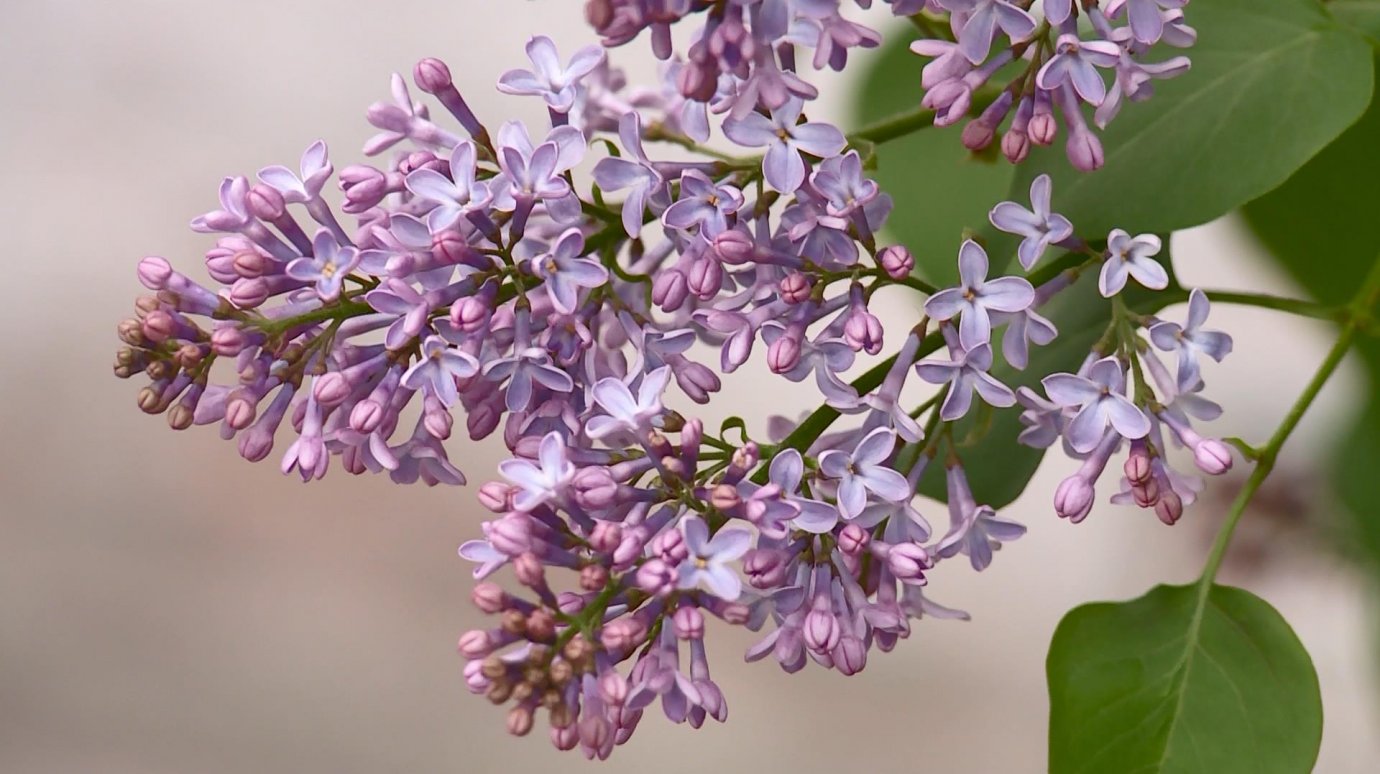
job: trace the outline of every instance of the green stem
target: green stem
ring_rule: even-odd
[[[1346,316],[1346,310],[1316,302],[1264,294],[1214,290],[1203,290],[1211,301],[1235,305],[1250,306],[1275,310],[1312,318],[1336,321],[1343,320]],[[1188,297],[1188,291],[1181,289],[1175,294],[1185,301]]]
[[[1345,356],[1362,324],[1370,318],[1371,310],[1380,296],[1380,260],[1376,261],[1356,296],[1342,313],[1344,319],[1339,336],[1312,379],[1290,409],[1266,445],[1256,450],[1256,466],[1232,505],[1225,523],[1218,533],[1199,581],[1198,606],[1201,610],[1222,562],[1234,532],[1248,504],[1274,468],[1280,450]]]
[[[917,108],[890,117],[857,130],[848,135],[848,141],[852,145],[863,143],[881,144],[932,126],[935,118],[935,111],[922,108]],[[1000,89],[985,87],[974,94],[969,114],[979,113],[992,103],[1000,93]]]

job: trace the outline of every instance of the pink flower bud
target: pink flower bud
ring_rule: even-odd
[[[540,559],[534,554],[530,552],[525,552],[516,557],[512,563],[517,580],[524,585],[533,588],[537,588],[545,585],[545,569]]]
[[[616,705],[622,705],[626,700],[630,691],[630,687],[627,678],[613,669],[609,669],[599,676],[597,687],[601,698],[608,704]]]
[[[494,432],[502,418],[501,407],[501,402],[496,405],[491,401],[486,401],[469,410],[466,417],[467,431],[471,440],[478,441],[483,439]]]
[[[550,730],[550,737],[552,744],[557,750],[564,751],[572,751],[579,743],[579,736],[578,729],[573,725],[562,727],[557,727],[553,725]]]
[[[227,401],[224,421],[231,429],[242,430],[250,426],[256,418],[256,405],[242,395],[235,395]]]
[[[379,204],[389,192],[388,179],[382,171],[367,165],[350,165],[341,170],[338,175],[340,187],[345,195],[344,211],[353,214],[361,213]]]
[[[668,312],[676,311],[684,304],[689,295],[689,289],[687,279],[683,273],[675,269],[667,269],[656,275],[653,284],[653,302]]]
[[[694,401],[703,404],[708,402],[710,394],[721,389],[722,384],[718,376],[710,369],[702,364],[691,361],[682,361],[682,364],[677,366],[674,372],[677,383],[686,394]]]
[[[579,579],[580,587],[587,591],[599,591],[605,588],[608,582],[609,576],[608,570],[604,567],[600,565],[588,565],[581,569]]]
[[[432,251],[435,256],[446,263],[453,264],[474,264],[480,257],[458,231],[448,230],[433,235],[432,242]]]
[[[676,610],[672,619],[676,636],[682,640],[701,639],[704,634],[705,624],[703,615],[697,607],[683,606]]]
[[[256,250],[245,250],[235,253],[233,260],[233,265],[236,272],[239,276],[247,278],[256,278],[273,272],[274,264],[267,256]]]
[[[480,610],[488,614],[496,614],[506,609],[508,605],[508,595],[497,584],[490,582],[481,582],[474,587],[471,592],[472,603]]]
[[[165,259],[155,256],[149,256],[141,260],[137,269],[140,282],[146,287],[152,290],[160,290],[164,289],[173,273],[172,267]]]
[[[482,659],[492,652],[494,645],[488,632],[483,630],[471,630],[462,634],[458,641],[458,650],[465,657],[471,659]]]
[[[717,261],[704,258],[694,262],[687,277],[687,285],[689,290],[700,299],[705,300],[712,299],[722,287],[723,275],[722,265]]]
[[[722,620],[731,625],[745,625],[751,617],[751,608],[745,604],[737,602],[724,604],[718,614]]]
[[[340,372],[331,372],[318,377],[313,384],[313,393],[318,403],[325,407],[333,407],[338,405],[348,398],[353,388],[347,379]]]
[[[1177,522],[1183,513],[1183,503],[1179,495],[1171,490],[1162,493],[1155,507],[1156,516],[1164,523],[1171,526]]]
[[[841,636],[838,644],[831,653],[836,668],[844,675],[850,676],[860,672],[866,667],[867,647],[860,638],[850,635]]]
[[[600,553],[612,553],[618,548],[622,540],[622,528],[618,523],[600,521],[595,524],[589,538],[589,542],[592,549]]]
[[[1052,144],[1057,135],[1058,128],[1056,119],[1047,107],[1042,111],[1038,105],[1027,127],[1030,139],[1034,144],[1044,146]]]
[[[773,373],[781,374],[791,371],[799,362],[801,354],[801,348],[797,339],[790,335],[785,335],[773,342],[768,350],[768,365]]]
[[[906,247],[899,245],[891,245],[880,251],[877,257],[878,263],[891,279],[899,281],[908,277],[914,268],[915,264],[913,256]]]
[[[365,399],[356,404],[351,411],[349,422],[352,429],[362,433],[370,433],[379,427],[385,415],[385,411],[379,403],[371,399]]]
[[[212,351],[222,357],[232,357],[239,354],[247,344],[246,338],[242,330],[238,327],[231,326],[218,328],[211,334],[211,343]]]
[[[968,149],[975,152],[987,148],[995,138],[995,129],[980,118],[969,122],[964,128],[961,135],[962,144]]]
[[[1215,439],[1204,439],[1193,449],[1195,462],[1201,471],[1209,475],[1222,475],[1231,469],[1233,462],[1229,447],[1224,443]]]
[[[531,550],[532,546],[531,519],[526,514],[512,513],[489,523],[488,537],[492,545],[500,552],[510,556],[517,556]]]
[[[486,303],[479,298],[471,296],[457,300],[450,309],[450,320],[457,328],[466,333],[474,333],[482,330],[489,317],[489,309]]]
[[[1104,163],[1103,147],[1099,139],[1089,130],[1085,127],[1075,127],[1068,140],[1066,147],[1066,152],[1070,162],[1075,168],[1085,172],[1093,171],[1102,167]]]
[[[463,673],[467,688],[472,694],[482,694],[488,691],[492,683],[482,672],[483,660],[469,660],[464,666]]]
[[[797,304],[809,300],[811,287],[808,277],[799,272],[793,272],[784,276],[778,285],[782,300],[789,304]]]
[[[898,580],[911,585],[926,585],[926,580],[924,572],[932,566],[932,562],[928,554],[923,547],[916,543],[907,543],[892,544],[886,554],[887,567]]]
[[[514,736],[526,736],[534,726],[534,718],[533,711],[525,706],[518,706],[511,709],[506,717],[505,726],[508,733]]]
[[[747,576],[749,584],[760,589],[773,588],[779,586],[784,582],[787,572],[787,565],[786,558],[783,552],[771,549],[752,549],[744,555],[742,564],[744,572]]]
[[[170,314],[160,309],[149,313],[144,319],[141,328],[143,335],[154,343],[161,343],[175,334],[177,328],[176,323]]]
[[[806,646],[812,651],[817,653],[826,654],[833,650],[838,643],[841,635],[840,628],[836,617],[828,607],[829,603],[826,597],[822,606],[818,605],[807,614],[804,621],[802,632]]]
[[[865,351],[871,355],[878,354],[882,350],[884,332],[880,319],[858,306],[845,322],[844,335],[845,341],[856,351]]]
[[[1030,138],[1027,132],[1013,129],[1003,136],[1001,146],[1003,154],[1012,163],[1020,163],[1028,157],[1031,145]]]
[[[846,555],[855,557],[860,556],[870,542],[871,537],[867,530],[854,523],[849,523],[840,531],[838,539],[838,547]]]
[[[670,592],[674,586],[675,577],[671,568],[663,561],[659,559],[651,559],[644,563],[638,568],[635,578],[637,585],[645,592],[655,595],[662,595]]]
[[[1054,501],[1056,512],[1061,518],[1066,518],[1075,523],[1079,523],[1090,513],[1095,497],[1095,491],[1090,481],[1076,474],[1063,480],[1056,490]]]
[[[435,58],[428,57],[422,59],[415,65],[413,74],[415,83],[424,92],[434,95],[451,87],[453,83],[451,72],[443,61]]]
[[[733,230],[721,232],[713,241],[714,254],[723,262],[730,265],[741,265],[752,260],[755,252],[755,245],[751,237],[741,231]]]
[[[249,190],[246,201],[249,210],[255,217],[272,222],[282,218],[286,213],[284,198],[280,192],[272,187],[261,183],[254,186]]]
[[[230,301],[236,306],[242,309],[249,309],[257,307],[266,301],[270,294],[268,284],[262,278],[246,279],[241,278],[233,284],[230,291]]]
[[[480,502],[485,508],[496,513],[503,513],[512,509],[512,496],[514,488],[507,484],[500,482],[487,482],[480,486],[477,495]]]
[[[649,547],[653,555],[661,559],[669,565],[677,565],[688,557],[689,550],[685,543],[683,535],[679,530],[671,529],[661,533],[652,540]]]
[[[1142,484],[1147,481],[1151,480],[1153,470],[1151,458],[1143,443],[1132,443],[1132,447],[1123,467],[1124,476],[1133,484]]]

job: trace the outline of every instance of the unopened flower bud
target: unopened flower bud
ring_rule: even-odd
[[[451,73],[447,65],[439,59],[428,57],[422,59],[415,65],[413,74],[415,83],[424,92],[434,95],[452,86],[453,82]]]
[[[273,187],[260,183],[250,188],[246,201],[249,210],[255,217],[272,222],[280,219],[286,214],[285,201],[281,193]]]
[[[770,344],[768,351],[768,365],[773,373],[781,374],[791,371],[799,362],[801,354],[801,347],[798,339],[790,335],[785,335]]]
[[[1085,127],[1075,127],[1069,137],[1066,147],[1066,152],[1071,164],[1080,171],[1089,172],[1096,170],[1102,167],[1104,163],[1103,147],[1098,137]]]
[[[865,643],[859,638],[852,635],[843,635],[831,654],[836,668],[847,677],[861,672],[866,667],[867,648]]]
[[[1011,163],[1020,163],[1028,157],[1031,145],[1030,138],[1026,131],[1012,129],[1003,136],[1001,144],[1002,152]]]
[[[713,241],[714,254],[724,263],[731,265],[740,265],[752,261],[755,251],[755,245],[752,239],[746,234],[737,230],[727,230],[716,236]]]
[[[1155,506],[1155,512],[1160,521],[1167,525],[1174,525],[1183,514],[1183,505],[1182,500],[1178,494],[1171,490],[1162,492]]]
[[[512,509],[512,495],[514,491],[513,487],[502,482],[490,481],[480,486],[478,490],[478,499],[484,507],[496,513],[505,513]]]
[[[675,633],[677,637],[684,640],[701,639],[704,634],[705,624],[703,615],[698,608],[690,606],[682,606],[676,610],[672,618]]]
[[[658,559],[652,559],[645,562],[638,568],[635,578],[638,587],[649,594],[662,595],[670,592],[674,586],[675,574],[665,561]]]
[[[173,273],[172,267],[166,259],[155,256],[149,256],[141,260],[137,269],[140,282],[146,287],[152,290],[161,290],[165,288]]]
[[[508,596],[497,584],[490,582],[482,582],[473,587],[471,594],[472,601],[477,608],[488,614],[496,614],[504,610],[508,603]]]
[[[792,272],[781,279],[779,283],[779,289],[782,300],[789,304],[798,304],[810,299],[811,284],[807,276],[799,272]]]
[[[240,327],[231,326],[217,328],[211,335],[211,343],[212,351],[222,357],[232,357],[239,354],[247,344],[247,339]]]
[[[838,547],[847,556],[860,556],[870,542],[871,537],[867,530],[854,523],[849,523],[840,531],[838,539]]]
[[[531,552],[526,552],[516,557],[513,562],[513,567],[518,581],[526,586],[534,588],[545,585],[545,569],[539,558]]]
[[[1066,518],[1075,523],[1079,523],[1090,513],[1095,497],[1095,491],[1090,481],[1076,474],[1063,480],[1056,489],[1054,500],[1056,513],[1062,518]]]
[[[712,489],[710,500],[711,504],[716,508],[722,511],[728,511],[734,509],[742,502],[740,497],[736,488],[730,485],[725,484],[721,484]]]
[[[519,737],[527,735],[531,730],[534,723],[532,709],[521,705],[511,709],[507,715],[506,726],[508,733]]]
[[[926,580],[924,572],[932,566],[931,559],[923,547],[916,543],[907,542],[892,545],[887,552],[886,557],[888,568],[896,578],[904,583],[915,585],[926,585]]]
[[[742,563],[743,571],[747,576],[749,584],[760,589],[775,588],[784,582],[788,569],[786,558],[782,551],[771,549],[751,549],[744,555]]]
[[[1195,462],[1201,471],[1209,475],[1222,475],[1231,469],[1233,462],[1229,447],[1224,443],[1215,439],[1204,439],[1193,449]]]
[[[587,591],[598,591],[603,589],[607,585],[609,577],[608,569],[600,565],[589,565],[581,569],[579,580],[581,588]]]
[[[914,268],[915,264],[914,258],[908,249],[901,245],[893,245],[885,248],[878,253],[877,258],[878,263],[891,279],[899,281],[908,277]]]
[[[464,657],[472,659],[481,659],[489,655],[494,648],[494,644],[488,632],[481,630],[471,630],[462,634],[458,641],[458,650]]]

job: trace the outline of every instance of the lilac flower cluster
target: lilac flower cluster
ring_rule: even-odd
[[[1010,116],[1009,126],[999,140],[1003,154],[1014,164],[1026,159],[1032,145],[1051,145],[1057,137],[1060,115],[1067,131],[1066,152],[1072,165],[1087,172],[1103,166],[1104,154],[1101,141],[1087,124],[1082,106],[1093,106],[1096,127],[1105,128],[1127,101],[1144,101],[1153,95],[1153,80],[1171,78],[1186,72],[1191,64],[1183,55],[1152,63],[1144,58],[1157,43],[1186,49],[1196,42],[1196,32],[1185,24],[1183,8],[1189,0],[1116,0],[1106,1],[1042,0],[1042,19],[1031,13],[1033,3],[1008,0],[929,0],[928,7],[949,12],[949,29],[928,25],[937,34],[913,42],[912,51],[930,59],[922,75],[923,105],[936,111],[936,125],[950,125],[965,119],[976,100],[987,102],[979,115],[964,126],[963,141],[968,148],[979,151],[997,141],[999,130]],[[1011,80],[997,92],[984,95],[983,86],[1009,75]],[[1110,89],[1101,70],[1112,71]],[[1080,28],[1080,9],[1088,24]]]
[[[929,60],[922,74],[923,106],[935,111],[935,125],[948,126],[969,118],[963,133],[963,144],[977,152],[997,142],[1002,125],[1010,121],[999,146],[1013,164],[1026,159],[1032,145],[1050,145],[1057,139],[1060,115],[1067,130],[1066,150],[1072,165],[1087,172],[1103,166],[1103,147],[1084,117],[1083,105],[1093,106],[1096,127],[1105,128],[1127,101],[1144,101],[1153,95],[1153,80],[1176,77],[1189,69],[1189,59],[1180,56],[1156,63],[1144,59],[1157,43],[1185,49],[1195,44],[1196,32],[1184,22],[1185,0],[953,0],[884,0],[896,16],[907,17],[921,33],[910,49]],[[687,0],[586,0],[586,16],[608,46],[623,45],[647,30],[656,56],[671,63],[667,76],[680,100],[686,133],[702,142],[709,136],[705,113],[725,113],[739,119],[756,111],[773,113],[792,100],[814,100],[818,90],[799,74],[798,51],[812,50],[811,67],[843,70],[851,49],[877,47],[882,39],[878,32],[844,17],[842,0],[737,0],[728,3]],[[676,57],[671,26],[691,16],[704,16],[683,59]],[[986,87],[999,77],[1010,79],[999,89]],[[1100,70],[1112,71],[1110,88]],[[870,7],[870,0],[857,0],[858,7]],[[1088,30],[1080,28],[1080,17],[1086,17]]]
[[[116,375],[148,374],[138,405],[178,428],[215,423],[249,461],[267,458],[281,429],[293,432],[280,467],[306,481],[324,477],[335,458],[348,473],[385,472],[396,482],[465,483],[445,448],[458,409],[471,441],[498,433],[512,455],[478,494],[493,516],[459,554],[476,565],[473,602],[496,622],[459,638],[468,688],[509,707],[508,731],[526,735],[545,709],[554,745],[602,758],[627,739],[653,702],[674,722],[724,721],[728,706],[708,667],[705,615],[761,633],[747,655],[795,672],[811,662],[852,675],[910,633],[912,619],[967,617],[923,595],[933,568],[960,555],[977,571],[1026,530],[977,500],[950,430],[979,400],[1001,408],[1022,404],[1028,444],[1063,444],[1085,467],[1059,490],[1058,513],[1079,521],[1091,507],[1093,482],[1124,440],[1130,444],[1123,495],[1172,523],[1197,489],[1165,463],[1164,428],[1210,474],[1231,465],[1225,446],[1195,433],[1188,418],[1207,419],[1218,409],[1201,397],[1200,358],[1222,359],[1231,339],[1202,329],[1208,301],[1194,295],[1186,325],[1136,316],[1115,299],[1113,324],[1079,372],[1046,377],[1047,397],[1009,388],[993,374],[997,333],[1002,359],[1019,369],[1058,333],[1037,309],[1070,286],[1077,272],[1101,263],[1101,293],[1113,298],[1128,281],[1165,288],[1157,238],[1112,232],[1098,251],[1052,210],[1048,177],[1035,181],[1030,208],[1008,201],[992,210],[993,225],[1023,237],[1017,257],[1029,271],[1051,247],[1087,260],[1070,270],[995,277],[984,247],[970,240],[959,251],[960,286],[939,290],[910,275],[916,262],[904,246],[877,244],[892,202],[865,173],[862,154],[837,127],[806,117],[802,92],[769,88],[784,50],[777,37],[753,49],[780,14],[831,63],[852,45],[833,3],[590,3],[612,43],[650,26],[660,48],[671,20],[709,6],[717,25],[691,57],[700,76],[730,82],[734,108],[712,111],[677,89],[629,90],[597,46],[564,58],[544,36],[528,42],[529,67],[504,73],[498,90],[543,102],[550,126],[486,125],[472,112],[442,61],[422,59],[412,80],[458,123],[437,122],[396,75],[391,100],[370,106],[367,154],[389,160],[335,171],[323,142],[308,147],[296,171],[276,165],[220,184],[220,208],[193,219],[192,229],[217,236],[204,264],[214,284],[201,284],[156,256],[140,261],[138,278],[150,291],[121,326]],[[760,344],[773,374],[814,385],[830,412],[851,417],[848,429],[750,437],[743,423],[713,431],[669,406],[672,391],[704,404]],[[924,313],[871,383],[843,378],[860,360],[882,354],[887,332],[868,306],[877,290],[894,284],[928,295]],[[930,466],[943,466],[949,521],[942,534],[922,515],[916,485]],[[700,147],[693,138],[719,112],[722,135],[754,155],[728,156]],[[1174,379],[1134,331],[1145,327],[1154,346],[1178,356]],[[902,390],[923,382],[942,386],[911,410]],[[575,172],[593,147],[608,148],[583,184]],[[507,591],[490,578],[506,567],[523,591]],[[701,362],[695,344],[718,348],[717,369]],[[344,196],[337,209],[323,195],[332,180]]]

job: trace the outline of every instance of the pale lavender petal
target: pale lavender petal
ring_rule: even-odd
[[[1102,395],[1100,386],[1088,379],[1073,374],[1057,373],[1045,377],[1042,382],[1050,401],[1059,406],[1066,407],[1081,406],[1096,400]]]

